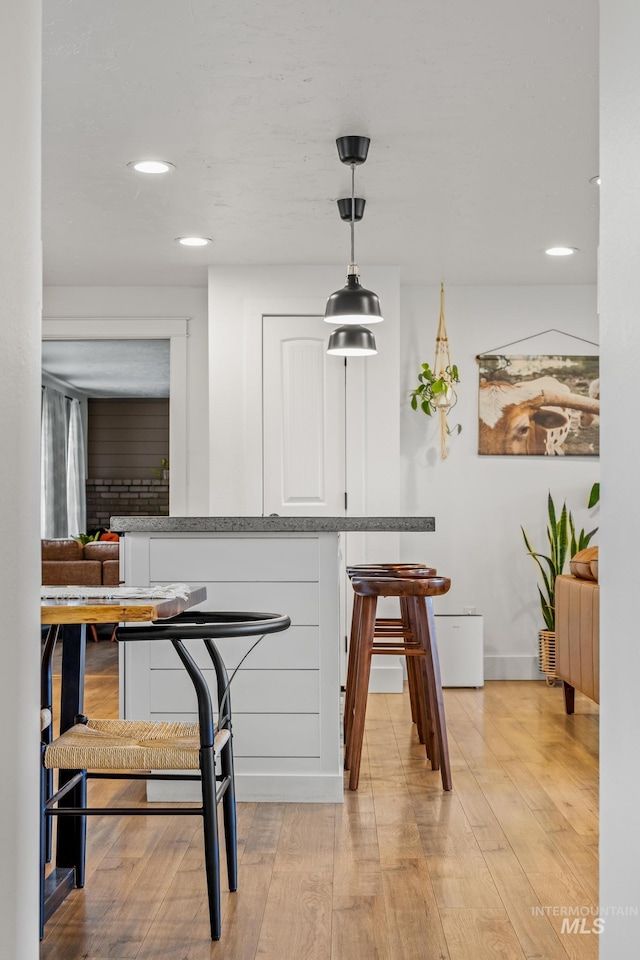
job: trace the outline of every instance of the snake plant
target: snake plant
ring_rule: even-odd
[[[549,631],[555,631],[555,585],[557,576],[563,573],[567,560],[588,546],[597,529],[587,532],[583,529],[577,534],[573,518],[564,501],[559,514],[549,491],[547,506],[548,513],[547,536],[550,552],[546,554],[534,550],[523,527],[521,529],[527,551],[535,561],[539,569],[543,586],[538,585],[538,589],[543,617],[546,627]],[[599,484],[594,484],[591,490],[588,505],[591,508],[599,502]]]

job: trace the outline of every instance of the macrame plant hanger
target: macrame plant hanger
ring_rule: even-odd
[[[444,283],[441,281],[440,294],[440,306],[439,323],[437,332],[434,367],[434,374],[438,377],[444,376],[451,367],[449,344],[446,326],[445,311],[445,300]],[[447,415],[453,400],[453,391],[450,387],[446,392],[439,395],[435,402],[439,410],[440,422],[440,447],[441,459],[447,459],[447,452],[446,445],[448,433],[447,424]]]

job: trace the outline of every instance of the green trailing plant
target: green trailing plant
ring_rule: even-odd
[[[539,569],[543,585],[537,585],[543,617],[547,631],[555,631],[555,586],[557,576],[563,573],[567,560],[588,546],[598,528],[586,533],[583,528],[577,534],[573,517],[564,502],[559,514],[549,491],[547,505],[548,518],[547,529],[547,539],[549,546],[549,553],[542,553],[534,550],[523,527],[521,529],[527,551],[535,561]],[[594,484],[589,495],[588,507],[593,508],[599,501],[599,484]]]
[[[90,534],[82,533],[84,534],[79,534],[73,538],[83,545],[91,542],[100,541],[101,531],[102,530],[98,530],[94,533]]]
[[[410,395],[410,404],[414,412],[418,410],[431,417],[434,413],[438,414],[440,433],[440,455],[443,460],[447,459],[447,436],[460,434],[461,428],[460,423],[451,429],[447,421],[448,414],[457,402],[455,386],[460,380],[457,366],[451,363],[445,316],[445,301],[444,282],[440,284],[440,309],[436,340],[433,370],[428,363],[422,363],[418,375],[418,384]]]
[[[442,373],[437,376],[428,363],[422,363],[418,378],[418,385],[411,393],[410,405],[414,411],[420,410],[429,416],[442,409],[448,412],[455,404],[456,400],[455,385],[460,382],[458,369],[455,364],[445,367]],[[461,429],[459,424],[452,428],[447,428],[448,433],[459,433]]]

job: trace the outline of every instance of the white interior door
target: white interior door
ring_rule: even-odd
[[[285,516],[340,516],[345,514],[345,358],[326,355],[326,346],[330,329],[321,317],[263,316],[263,513]]]

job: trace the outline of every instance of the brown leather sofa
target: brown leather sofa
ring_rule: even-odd
[[[83,558],[84,562],[100,561],[102,565],[102,585],[117,586],[120,582],[119,559],[119,543],[114,541],[98,541],[87,543],[83,549]]]
[[[590,547],[577,554],[570,562],[571,575],[562,575],[557,578],[555,592],[556,624],[556,676],[563,680],[566,712],[571,715],[574,711],[575,693],[576,689],[599,704],[599,595],[598,572],[598,547]]]
[[[114,541],[95,541],[83,545],[75,539],[50,539],[41,541],[42,551],[42,584],[48,586],[65,586],[70,585],[93,586],[107,585],[114,586],[120,584],[119,567],[119,543]],[[96,625],[89,625],[94,640],[98,641],[99,637]],[[111,640],[115,639],[112,627]]]
[[[119,571],[119,543],[108,541],[96,541],[83,545],[74,539],[42,540],[42,585],[81,585],[85,586],[116,585],[120,582]]]

